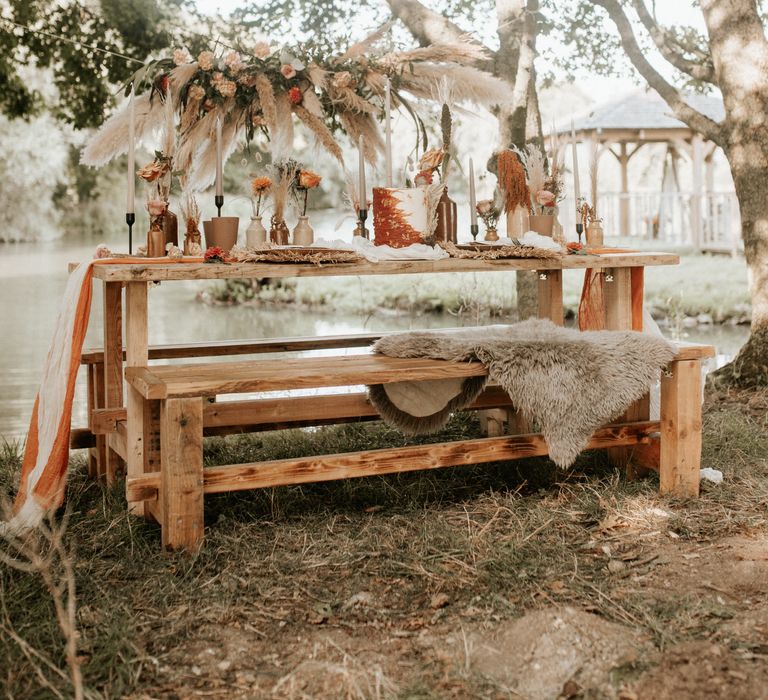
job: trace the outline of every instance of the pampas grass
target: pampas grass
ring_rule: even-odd
[[[271,156],[273,162],[278,162],[289,159],[292,154],[294,138],[294,130],[292,116],[292,106],[288,92],[283,92],[275,96],[276,112],[276,127],[271,133]]]
[[[343,157],[341,148],[324,122],[301,105],[293,105],[292,110],[302,122],[314,135],[317,142],[321,145],[343,165]]]
[[[272,188],[273,210],[273,218],[280,221],[284,221],[285,208],[287,204],[288,200],[297,171],[297,167],[295,163],[291,161],[284,162],[270,166],[271,173],[273,184]]]
[[[537,204],[536,197],[539,192],[545,189],[546,178],[547,180],[545,157],[538,145],[532,143],[528,145],[522,150],[514,148],[515,153],[517,154],[525,168],[527,175],[527,182],[529,190],[529,211],[536,213],[536,208]]]
[[[255,88],[258,95],[262,112],[270,133],[274,133],[277,128],[278,121],[276,100],[274,91],[271,83],[267,76],[261,72],[255,75]]]
[[[351,110],[361,113],[378,114],[380,110],[377,106],[360,96],[350,88],[340,88],[332,85],[328,87],[327,92],[333,103],[345,110]]]
[[[592,144],[589,168],[591,195],[591,214],[590,218],[594,221],[599,220],[598,209],[598,168],[599,146],[598,141],[593,141]]]
[[[400,89],[406,91],[419,98],[430,99],[446,76],[452,83],[452,97],[455,102],[465,102],[486,106],[506,103],[509,90],[508,83],[474,67],[454,64],[416,63],[400,76]]]
[[[339,119],[345,131],[349,136],[353,143],[359,143],[360,136],[363,136],[363,148],[365,160],[372,166],[376,167],[378,155],[384,151],[384,142],[377,124],[372,115],[368,114],[360,114],[353,112],[339,112]]]
[[[398,67],[413,63],[423,62],[442,63],[455,63],[464,65],[471,64],[488,59],[488,53],[481,45],[471,39],[470,35],[464,35],[454,42],[448,43],[437,43],[415,49],[387,54],[382,59],[382,63],[387,66]]]

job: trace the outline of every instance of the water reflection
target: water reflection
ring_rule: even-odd
[[[57,312],[60,296],[65,286],[67,263],[74,260],[85,260],[91,256],[95,244],[69,240],[0,246],[0,316],[3,332],[0,338],[0,368],[2,379],[2,398],[0,402],[0,436],[10,439],[21,437],[25,434]],[[341,316],[332,312],[311,313],[288,309],[266,310],[249,307],[210,307],[195,301],[195,295],[209,282],[173,282],[153,287],[150,292],[150,343],[160,344],[193,341],[289,336],[307,336],[446,327],[462,325],[462,320],[448,314],[413,317],[394,315],[378,316]],[[744,341],[748,330],[741,327],[717,327],[710,329],[685,330],[685,340],[715,343],[723,361],[737,350]],[[86,347],[99,345],[101,341],[102,305],[99,285],[95,285],[91,321],[86,339]],[[85,377],[80,373],[73,416],[74,425],[85,425]],[[113,242],[116,250],[123,246],[123,242]],[[672,338],[675,332],[666,331]]]

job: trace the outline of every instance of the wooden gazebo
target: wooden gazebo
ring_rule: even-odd
[[[717,147],[670,114],[670,108],[655,91],[638,90],[614,101],[598,106],[586,116],[574,120],[577,141],[597,144],[598,158],[607,151],[617,159],[620,170],[619,235],[630,235],[629,183],[628,170],[630,161],[646,144],[667,144],[675,168],[680,154],[688,155],[692,169],[692,184],[689,219],[691,232],[690,241],[696,248],[701,248],[703,241],[703,224],[702,215],[705,192],[710,193],[714,190],[714,170],[713,157]],[[725,113],[720,97],[691,94],[685,98],[693,107],[716,121],[721,121]],[[565,146],[570,138],[570,123],[562,123],[556,130],[561,139],[561,147]],[[582,160],[582,191],[585,187],[587,170]]]

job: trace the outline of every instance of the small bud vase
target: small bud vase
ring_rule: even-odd
[[[270,240],[274,245],[288,245],[289,241],[290,232],[284,220],[273,215],[271,219]]]
[[[498,241],[499,239],[496,228],[490,227],[486,229],[486,232],[484,238],[485,241]]]
[[[604,232],[600,222],[594,221],[587,226],[586,233],[586,244],[590,247],[599,247],[603,246],[604,236]]]
[[[314,241],[314,233],[306,215],[301,215],[293,231],[293,244],[306,246],[311,245]]]
[[[267,232],[262,223],[261,216],[251,216],[251,222],[246,231],[246,247],[255,247],[266,242],[267,238]]]

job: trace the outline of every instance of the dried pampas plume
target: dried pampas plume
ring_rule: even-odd
[[[519,205],[529,209],[530,194],[526,179],[526,172],[516,153],[511,150],[502,150],[497,155],[497,175],[500,188],[504,196],[504,212],[513,212]]]

